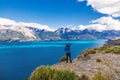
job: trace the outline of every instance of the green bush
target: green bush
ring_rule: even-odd
[[[102,60],[100,59],[96,59],[96,62],[102,62]]]
[[[109,47],[105,49],[105,53],[111,53],[116,54],[120,54],[120,46],[113,46]]]
[[[97,48],[97,52],[100,53],[110,53],[111,52],[111,48],[112,46],[107,45],[105,46],[104,46]]]
[[[69,70],[59,69],[58,69],[51,67],[48,66],[44,67],[46,66],[42,66],[38,68],[34,71],[36,72],[33,72],[29,79],[30,80],[79,80],[79,77],[73,72]]]
[[[60,60],[60,62],[66,61],[66,56],[62,56]]]
[[[119,54],[120,54],[120,46],[111,46],[107,45],[109,46],[104,46],[97,49],[98,52],[108,53]]]
[[[99,72],[100,73],[96,73],[92,79],[93,80],[108,80],[106,77]]]
[[[113,49],[113,53],[116,54],[120,54],[120,47],[114,47]]]
[[[106,50],[105,48],[105,53],[112,53],[113,51],[113,49],[107,48]]]
[[[85,57],[89,55],[90,54],[95,54],[96,53],[96,49],[89,49],[82,53],[82,56]]]
[[[111,73],[113,72],[105,72],[103,73],[99,72],[97,73],[93,76],[92,80],[120,80],[115,78],[117,77],[113,74]]]
[[[89,76],[85,74],[83,74],[81,75],[79,80],[90,80]]]

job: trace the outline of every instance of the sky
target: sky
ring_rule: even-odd
[[[56,28],[64,26],[67,27],[67,26],[72,27],[76,27],[82,30],[87,28],[92,29],[102,30],[109,29],[107,30],[112,29],[113,25],[117,25],[115,30],[118,30],[120,26],[120,0],[0,0],[0,14],[1,22],[5,20],[1,20],[3,19],[14,20],[15,22],[32,23],[36,23],[41,25],[45,25],[51,28]]]

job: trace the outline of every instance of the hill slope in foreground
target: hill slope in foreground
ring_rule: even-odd
[[[82,76],[84,78],[79,80],[88,80],[90,79],[85,79],[85,76],[87,76],[91,79],[89,80],[120,80],[120,45],[108,45],[108,44],[101,47],[92,49],[90,49],[86,50],[79,55],[78,57],[73,60],[73,63],[68,63],[64,62],[64,61],[54,65],[51,67],[58,69],[65,69],[73,71],[80,77]]]

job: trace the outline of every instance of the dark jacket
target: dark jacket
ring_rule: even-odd
[[[65,47],[65,52],[68,53],[70,53],[70,47],[68,46]]]

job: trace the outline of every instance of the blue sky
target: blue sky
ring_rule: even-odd
[[[89,21],[94,20],[103,16],[107,16],[106,15],[98,12],[94,10],[91,6],[87,6],[87,1],[81,2],[76,1],[78,0],[0,0],[0,17],[5,18],[11,19],[17,21],[30,22],[34,22],[50,26],[51,27],[58,27],[70,25],[74,26],[83,25],[88,25],[89,23]]]

